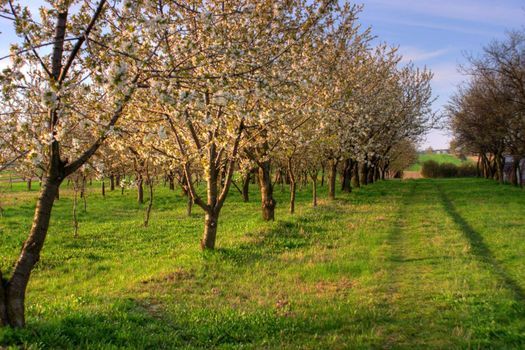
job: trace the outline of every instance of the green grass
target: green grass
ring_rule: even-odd
[[[200,209],[195,207],[192,218],[185,217],[185,202],[181,196],[162,187],[158,189],[150,227],[142,227],[144,208],[135,204],[133,191],[109,193],[104,200],[94,186],[88,196],[87,214],[80,211],[80,236],[74,239],[71,221],[71,196],[65,188],[54,210],[51,229],[40,261],[30,283],[27,304],[28,327],[22,330],[0,329],[0,347],[94,349],[140,348],[296,349],[393,348],[408,349],[525,348],[525,198],[523,190],[478,179],[383,181],[340,197],[334,202],[323,201],[317,209],[310,208],[309,191],[299,192],[297,214],[291,217],[287,212],[287,193],[276,190],[279,203],[274,224],[261,222],[256,188],[252,184],[251,203],[242,203],[240,195],[233,189],[223,210],[219,225],[218,249],[214,252],[201,253],[198,244],[203,224]],[[22,183],[1,191],[4,215],[0,220],[0,267],[9,272],[30,226],[36,191],[27,194]]]
[[[418,159],[416,163],[411,166],[407,171],[420,171],[423,163],[429,160],[433,160],[439,163],[451,163],[456,165],[460,165],[465,162],[470,162],[470,160],[464,161],[451,154],[430,154],[424,153],[418,155]]]

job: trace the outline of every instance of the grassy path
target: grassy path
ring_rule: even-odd
[[[177,194],[159,187],[150,227],[142,227],[143,208],[134,203],[134,193],[109,192],[103,200],[95,186],[88,195],[88,212],[80,211],[80,236],[73,239],[71,225],[71,197],[65,188],[58,203],[42,259],[31,281],[28,303],[28,328],[20,331],[0,330],[0,347],[40,349],[172,349],[176,348],[261,349],[525,349],[525,196],[522,190],[483,180],[421,180],[381,182],[340,196],[337,201],[322,201],[317,209],[311,209],[307,188],[298,195],[297,215],[290,216],[286,209],[287,192],[275,191],[279,203],[276,222],[264,223],[260,221],[256,189],[252,188],[251,203],[243,203],[239,194],[233,192],[227,202],[219,226],[218,249],[211,253],[200,253],[198,242],[202,226],[201,212],[197,211],[189,219],[185,214],[185,201]],[[29,227],[36,192],[26,193],[20,183],[13,191],[4,192],[5,213],[0,220],[0,267],[8,272]]]
[[[389,348],[476,348],[482,347],[499,348],[519,347],[523,344],[525,324],[523,289],[494,256],[481,237],[455,208],[453,201],[445,191],[448,186],[437,181],[421,181],[409,183],[409,190],[405,190],[388,242],[390,249],[390,265],[386,291],[388,312],[392,314],[392,320],[386,326],[387,339],[383,346]]]

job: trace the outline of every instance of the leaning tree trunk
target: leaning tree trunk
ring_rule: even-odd
[[[273,187],[271,179],[270,168],[270,161],[266,161],[261,163],[258,170],[259,185],[261,194],[262,210],[262,214],[263,220],[268,221],[273,221],[275,217],[275,210],[276,202],[273,197]]]
[[[41,251],[48,231],[52,208],[58,192],[60,181],[56,178],[47,178],[44,182],[42,187],[35,211],[32,227],[28,238],[25,242],[18,260],[15,266],[11,277],[2,293],[5,294],[4,303],[7,310],[7,324],[13,327],[23,327],[25,324],[25,300],[26,290],[32,269],[39,260]]]
[[[338,161],[335,159],[330,159],[328,164],[330,172],[329,177],[329,190],[328,195],[329,199],[335,199],[335,191],[336,185],[337,169]]]

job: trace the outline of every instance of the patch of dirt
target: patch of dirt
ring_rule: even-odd
[[[404,171],[403,175],[403,179],[419,179],[423,178],[423,177],[419,171]]]

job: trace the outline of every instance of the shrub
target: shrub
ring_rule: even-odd
[[[458,172],[457,176],[460,177],[476,177],[477,175],[477,169],[475,165],[471,163],[462,163],[458,168]]]
[[[438,177],[442,177],[446,178],[457,177],[458,173],[458,168],[455,164],[449,163],[443,163],[438,166]]]
[[[438,177],[438,175],[439,163],[433,160],[428,160],[423,163],[421,172],[423,177],[428,178],[434,178]]]
[[[440,164],[433,160],[429,160],[423,163],[421,172],[424,178],[439,178],[462,177],[473,177],[477,175],[476,168],[474,164],[468,163],[464,163],[458,166],[454,164],[450,163],[444,163]]]

